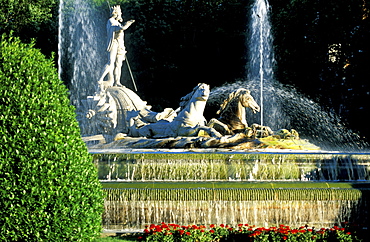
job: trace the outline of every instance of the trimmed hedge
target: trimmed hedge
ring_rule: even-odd
[[[58,78],[52,59],[46,59],[39,50],[35,49],[33,44],[22,44],[19,39],[2,35],[0,45],[0,196],[0,241],[91,241],[101,233],[101,216],[103,209],[103,196],[95,167],[84,143],[81,139],[78,124],[75,118],[74,108],[69,102],[67,89]]]

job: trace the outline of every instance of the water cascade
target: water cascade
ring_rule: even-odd
[[[111,230],[132,230],[142,228],[145,224],[161,222],[183,224],[217,224],[226,223],[234,226],[240,223],[246,223],[261,226],[273,226],[281,224],[287,224],[298,227],[307,224],[316,227],[328,227],[344,221],[370,223],[370,218],[367,209],[370,197],[369,177],[370,171],[369,154],[332,153],[312,154],[292,153],[261,153],[209,152],[151,152],[142,150],[120,154],[103,154],[97,151],[94,155],[100,178],[107,196],[103,218],[104,228]]]
[[[90,147],[106,197],[103,218],[103,227],[107,230],[141,230],[149,223],[208,224],[217,224],[226,223],[234,226],[240,223],[254,224],[258,226],[271,226],[281,224],[300,226],[307,224],[317,227],[328,227],[344,221],[370,223],[370,217],[367,209],[370,199],[369,179],[370,175],[369,154],[357,152],[320,151],[316,152],[293,152],[289,150],[241,151],[221,149],[95,149]],[[249,82],[241,81],[215,88],[212,92],[209,102],[219,104],[225,94],[241,87],[250,89],[254,95],[259,95],[260,104],[263,110],[260,120],[248,120],[249,123],[262,123],[276,130],[280,128],[296,128],[323,148],[342,150],[346,148],[362,147],[360,140],[351,132],[340,125],[337,117],[321,109],[319,105],[291,89],[284,87],[273,79],[273,60],[272,42],[268,17],[269,6],[267,1],[257,0],[252,8],[249,53],[256,53],[249,56],[248,76]],[[105,22],[108,15],[106,9],[95,11],[90,7],[88,1],[75,0],[71,1],[60,1],[59,68],[61,78],[70,80],[71,101],[77,108],[81,105],[80,101],[96,91],[95,85],[104,64],[104,57],[105,37]]]

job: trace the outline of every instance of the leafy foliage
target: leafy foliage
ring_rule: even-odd
[[[0,34],[13,32],[13,35],[21,37],[23,41],[29,41],[33,38],[37,38],[36,45],[43,48],[42,49],[44,53],[49,54],[53,51],[57,51],[52,47],[56,47],[57,43],[58,19],[57,20],[58,12],[58,7],[59,1],[55,0],[0,0]]]
[[[22,44],[18,38],[8,37],[4,35],[1,40],[0,49],[0,132],[1,136],[0,149],[0,207],[1,219],[0,240],[9,241],[70,241],[74,240],[87,241],[99,234],[101,229],[102,197],[101,187],[97,178],[97,173],[86,147],[80,137],[78,125],[75,116],[74,109],[69,103],[66,87],[61,82],[53,65],[53,61],[44,57],[39,50],[33,48],[33,44]]]

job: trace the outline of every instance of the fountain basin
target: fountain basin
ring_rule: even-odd
[[[239,151],[224,149],[119,149],[102,150],[89,150],[94,156],[94,161],[99,171],[99,179],[103,181],[272,181],[368,181],[370,172],[370,153],[349,153],[339,152],[276,150],[265,150]]]
[[[225,223],[235,226],[240,223],[246,223],[258,226],[275,226],[281,224],[299,227],[306,224],[317,227],[328,227],[344,221],[370,223],[367,208],[370,197],[369,166],[370,162],[370,153],[354,153],[314,151],[270,150],[257,150],[239,151],[224,149],[137,149],[97,150],[91,149],[106,196],[103,226],[106,230],[137,231],[152,223],[203,224],[218,224]]]

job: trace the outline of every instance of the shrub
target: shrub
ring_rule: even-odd
[[[58,78],[52,59],[46,59],[39,50],[35,49],[33,44],[22,44],[19,39],[3,35],[0,40],[0,182],[0,241],[89,241],[101,233],[101,218],[103,199],[100,184],[97,177],[97,172],[85,145],[81,139],[74,109],[69,102],[67,89]]]

